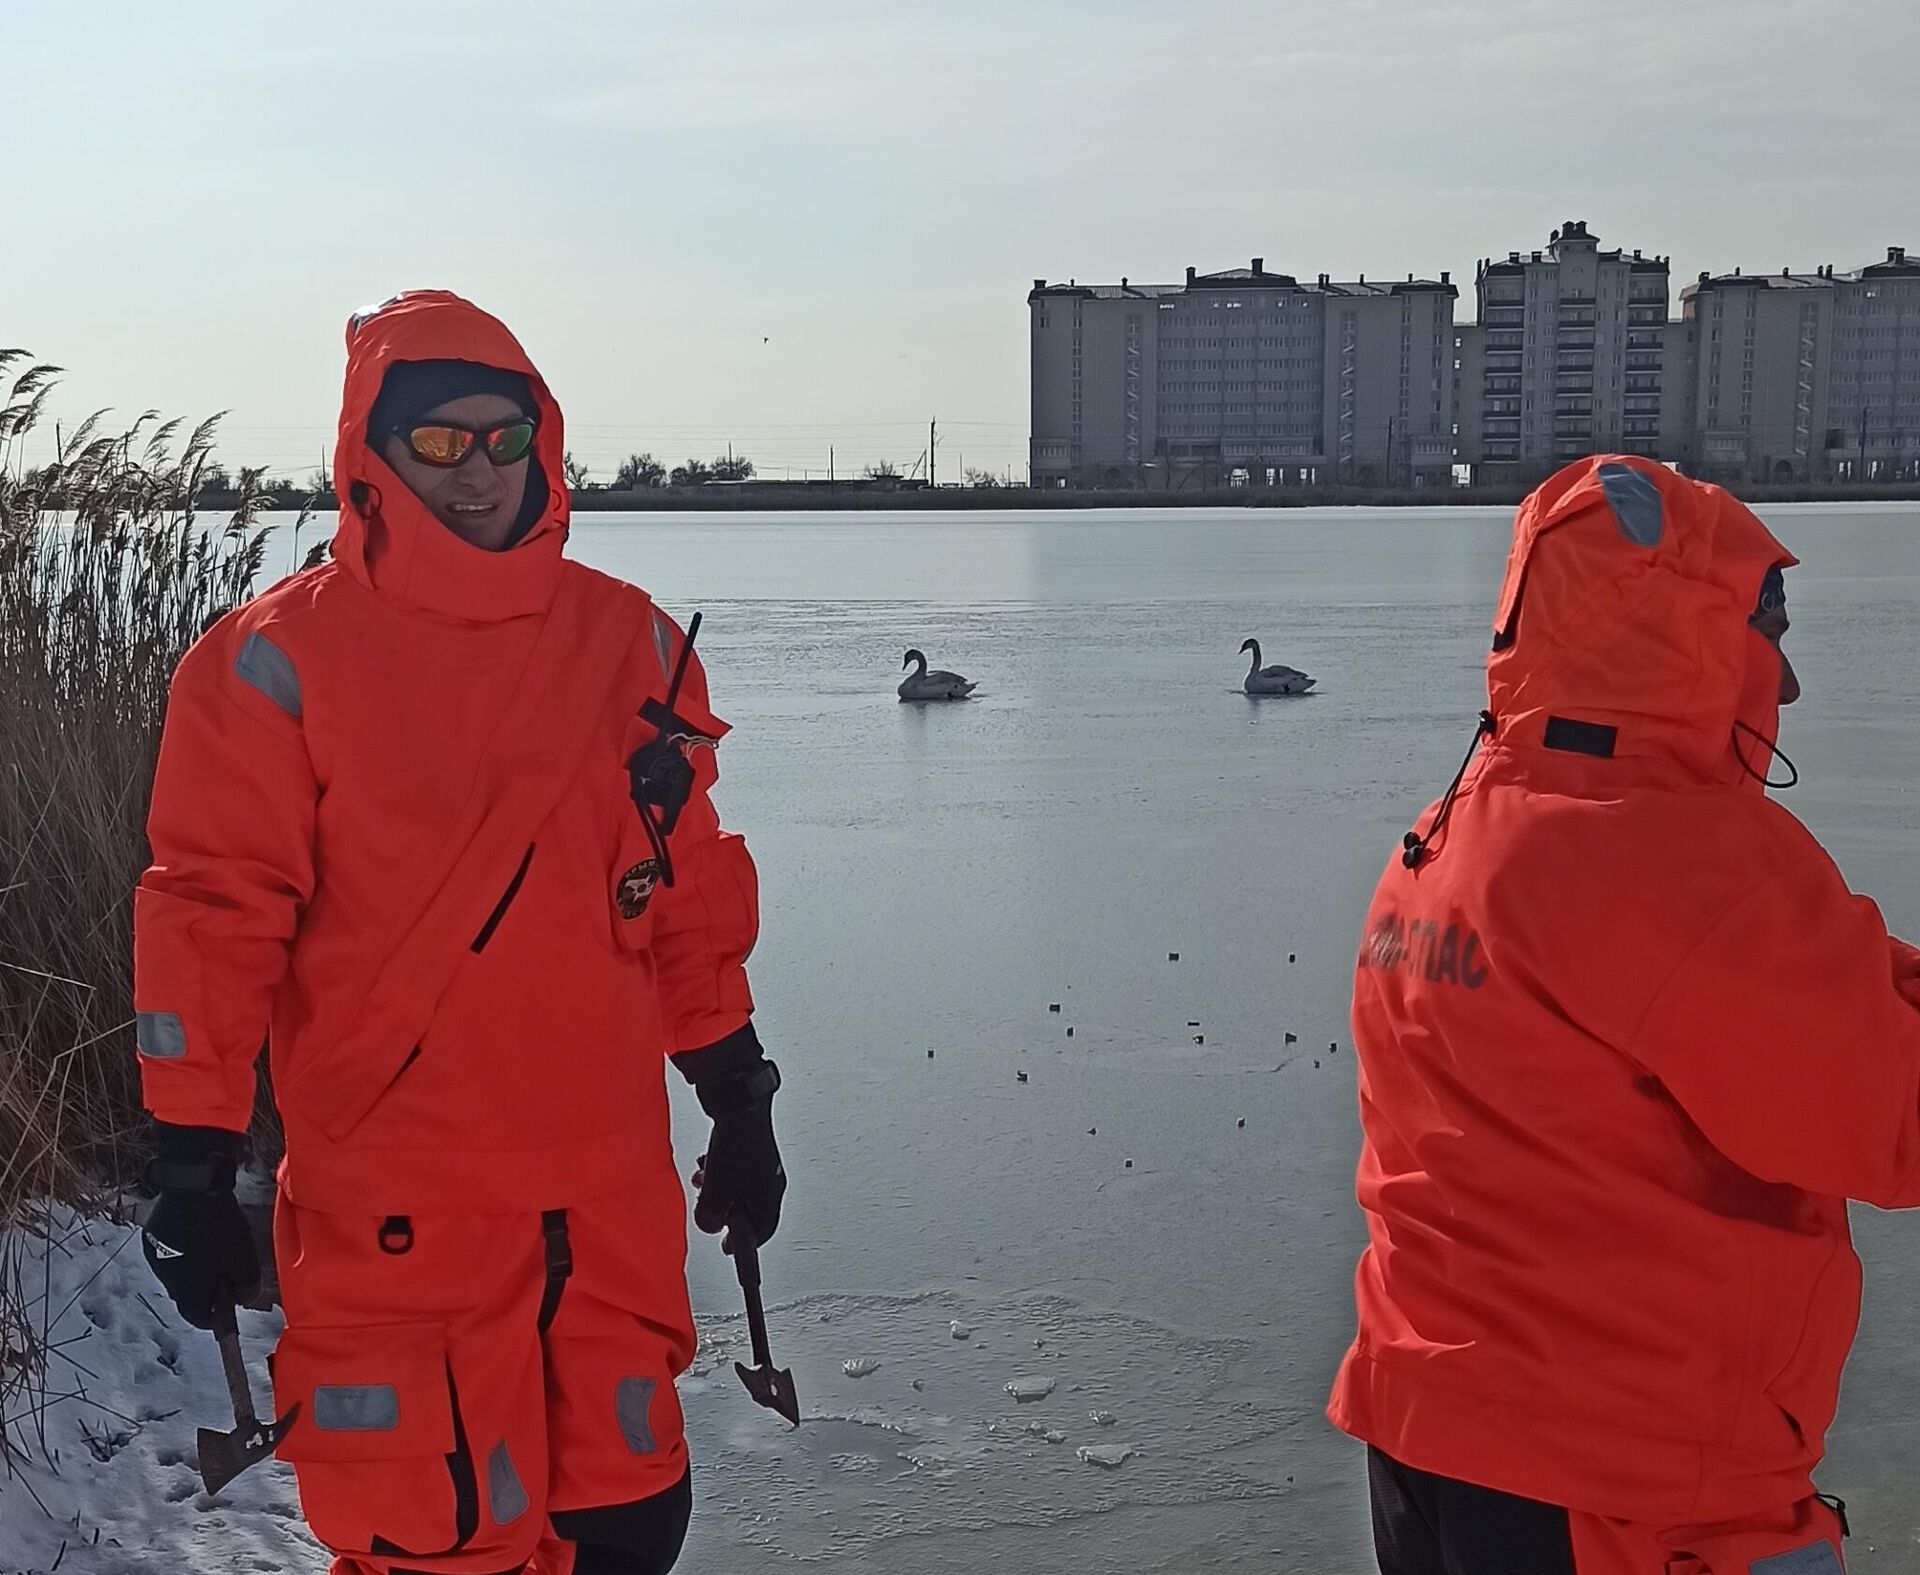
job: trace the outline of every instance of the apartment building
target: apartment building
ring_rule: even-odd
[[[1458,293],[1446,272],[1436,280],[1302,280],[1253,264],[1164,285],[1035,284],[1030,296],[1033,483],[1044,486],[1190,488],[1311,484],[1442,485],[1468,470],[1485,481],[1532,480],[1588,453],[1635,452],[1710,477],[1759,481],[1920,478],[1920,263],[1896,245],[1881,262],[1849,272],[1700,275],[1671,317],[1669,258],[1603,247],[1584,221],[1568,221],[1539,250],[1481,261],[1476,274],[1477,323],[1454,323]]]
[[[1706,479],[1803,480],[1824,474],[1830,418],[1836,288],[1823,268],[1813,273],[1703,275],[1682,291],[1682,317],[1691,332],[1696,368],[1692,398],[1692,433],[1683,458],[1689,471]]]
[[[1449,279],[1335,282],[1325,274],[1306,284],[1255,259],[1248,268],[1201,274],[1191,267],[1181,284],[1061,285],[1037,279],[1029,297],[1032,343],[1032,469],[1034,485],[1188,487],[1325,483],[1441,485],[1450,479],[1454,455],[1452,370],[1456,289]]]
[[[1669,434],[1676,380],[1685,372],[1685,341],[1669,322],[1669,259],[1603,249],[1584,221],[1571,221],[1553,232],[1546,248],[1481,262],[1476,273],[1478,386],[1461,388],[1461,399],[1475,403],[1477,445],[1461,455],[1493,480],[1544,473],[1584,454],[1603,451],[1659,455]]]
[[[1830,476],[1869,479],[1920,479],[1920,260],[1910,260],[1905,247],[1893,246],[1883,261],[1836,277],[1829,268],[1829,282],[1835,287],[1834,356],[1827,424],[1827,466]]]
[[[1829,265],[1807,273],[1702,275],[1682,292],[1682,317],[1693,336],[1697,365],[1693,397],[1693,442],[1683,458],[1689,469],[1707,478],[1770,481],[1821,479],[1901,479],[1920,474],[1920,262],[1909,261],[1904,247],[1891,247],[1884,261],[1842,275]]]

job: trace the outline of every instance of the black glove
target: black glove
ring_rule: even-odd
[[[781,1084],[777,1066],[766,1059],[750,1025],[714,1045],[675,1057],[676,1064],[693,1084],[703,1108],[713,1121],[712,1133],[694,1180],[697,1191],[694,1219],[698,1229],[711,1234],[724,1230],[736,1209],[742,1212],[757,1242],[768,1242],[777,1231],[787,1182],[772,1126],[772,1097]]]
[[[146,1261],[184,1319],[197,1328],[211,1329],[217,1303],[246,1304],[260,1289],[261,1265],[250,1227],[234,1195],[235,1178],[244,1142],[243,1135],[219,1129],[156,1123],[155,1156],[146,1173],[159,1195],[143,1230],[142,1246]]]

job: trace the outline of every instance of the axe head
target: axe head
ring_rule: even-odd
[[[207,1494],[214,1495],[255,1464],[273,1455],[298,1415],[300,1407],[296,1404],[284,1417],[272,1424],[242,1425],[227,1433],[205,1428],[197,1430],[197,1446],[200,1469]]]
[[[735,1370],[748,1394],[756,1403],[777,1413],[797,1428],[801,1422],[801,1413],[791,1371],[770,1366],[752,1367],[736,1361]]]

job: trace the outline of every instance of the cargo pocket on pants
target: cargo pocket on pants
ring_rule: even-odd
[[[296,1404],[301,1409],[277,1454],[294,1466],[303,1511],[316,1538],[337,1553],[434,1559],[462,1551],[479,1526],[479,1483],[449,1360],[446,1331],[439,1325],[288,1329],[271,1362],[276,1411],[283,1416]]]

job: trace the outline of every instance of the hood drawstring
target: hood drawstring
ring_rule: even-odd
[[[1495,736],[1498,722],[1492,712],[1483,710],[1474,736],[1455,776],[1442,798],[1433,822],[1424,837],[1411,830],[1404,836],[1402,862],[1407,869],[1417,869],[1427,855],[1431,844],[1445,825],[1466,772],[1482,740]]]
[[[1796,764],[1771,740],[1758,730],[1737,719],[1733,724],[1732,743],[1736,760],[1745,774],[1769,791],[1785,791],[1798,785],[1800,777]],[[1750,765],[1742,748],[1739,736],[1742,732],[1761,742],[1771,754],[1785,765],[1790,774],[1788,780],[1776,783],[1764,771],[1757,771]]]

